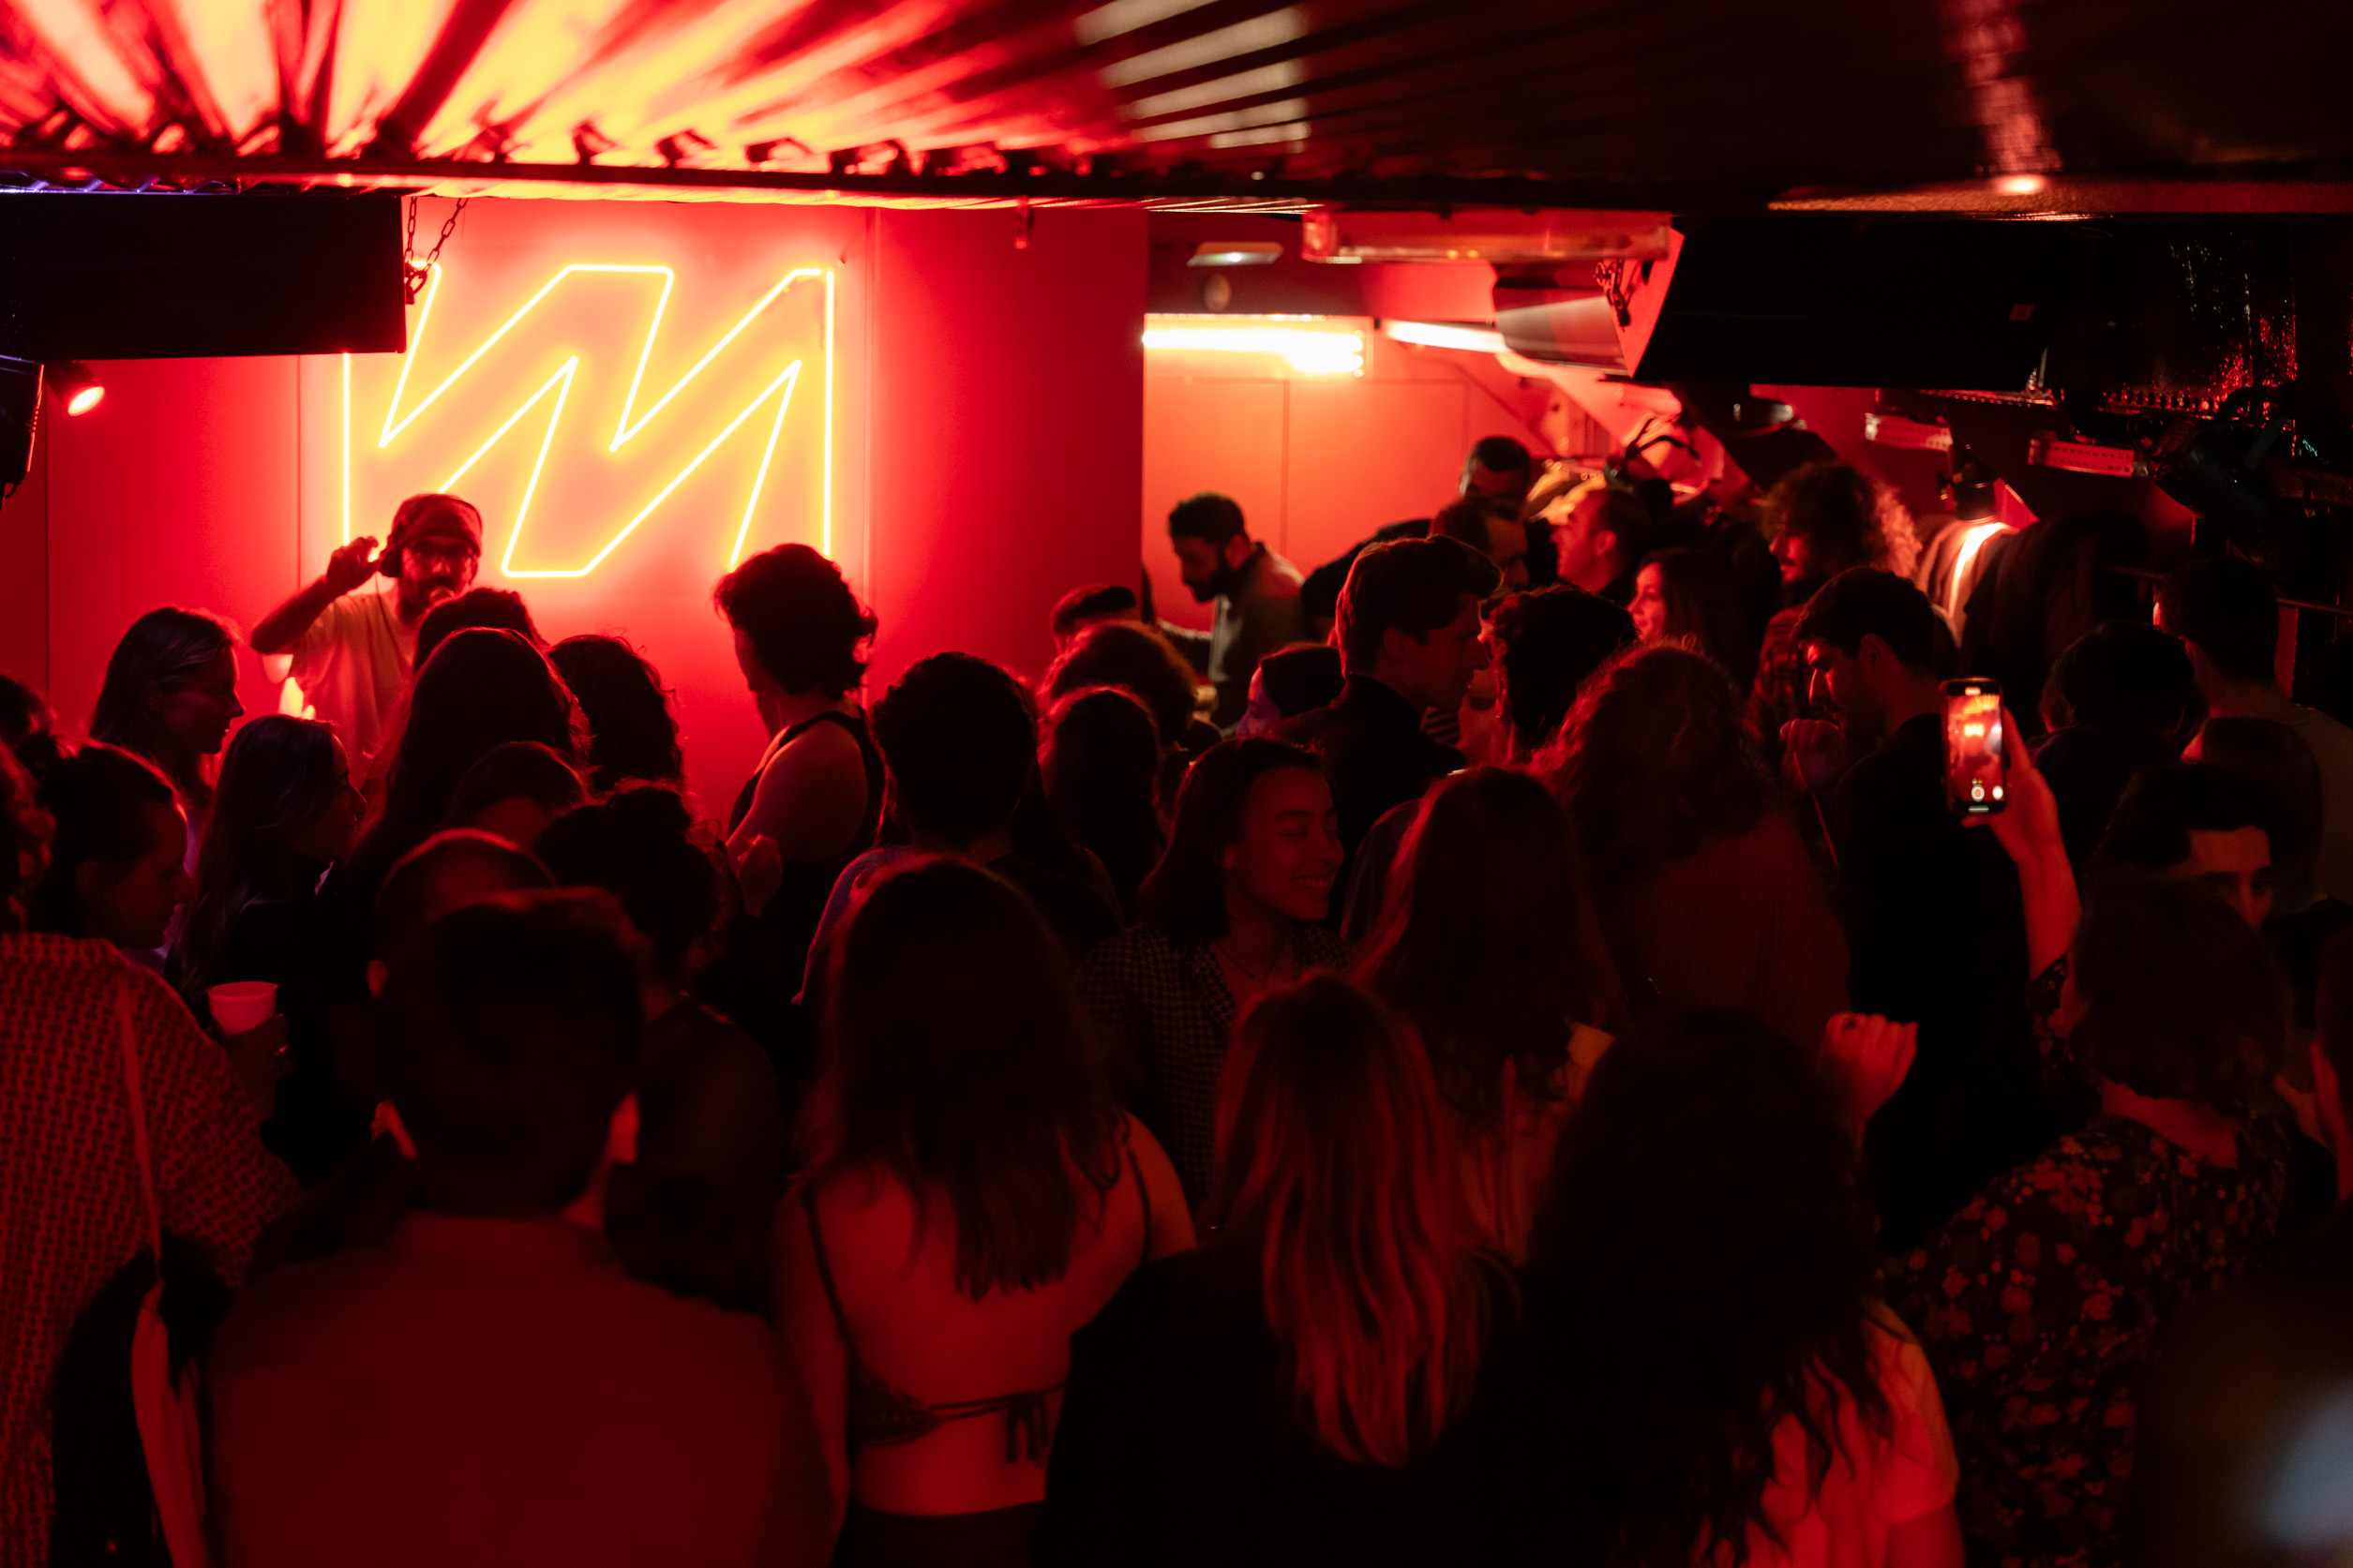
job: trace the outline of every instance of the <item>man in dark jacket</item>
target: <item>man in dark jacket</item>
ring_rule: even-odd
[[[1474,676],[1491,663],[1481,634],[1480,603],[1500,585],[1500,572],[1487,557],[1453,539],[1436,538],[1373,544],[1357,556],[1338,603],[1336,630],[1346,675],[1341,694],[1332,704],[1291,719],[1280,730],[1281,738],[1314,748],[1324,759],[1340,818],[1343,844],[1352,858],[1370,828],[1386,811],[1417,799],[1434,781],[1463,766],[1463,754],[1423,733],[1421,717],[1431,709],[1449,713],[1460,708]]]

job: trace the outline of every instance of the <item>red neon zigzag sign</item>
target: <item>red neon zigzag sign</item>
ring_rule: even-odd
[[[773,303],[798,282],[823,281],[821,552],[832,553],[834,275],[825,268],[789,270],[664,394],[633,420],[648,363],[675,284],[675,273],[667,266],[574,263],[564,265],[434,387],[403,413],[411,371],[426,340],[442,275],[438,262],[431,267],[422,309],[375,445],[384,451],[571,276],[599,274],[658,276],[662,284],[619,420],[607,450],[616,453],[639,433]],[[726,564],[732,569],[742,552],[786,418],[805,366],[795,358],[749,401],[582,565],[575,568],[521,568],[513,564],[545,464],[580,365],[575,353],[506,417],[435,489],[451,492],[517,424],[552,394],[555,399],[501,560],[500,570],[504,576],[578,578],[592,572],[740,427],[772,398],[775,413]],[[352,417],[351,354],[342,355],[342,538],[352,539]]]

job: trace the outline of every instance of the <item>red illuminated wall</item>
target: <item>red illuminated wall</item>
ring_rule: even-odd
[[[979,652],[1034,675],[1050,653],[1046,611],[1076,581],[1132,579],[1139,562],[1132,510],[1141,486],[1143,224],[1141,214],[1040,212],[1022,249],[1012,214],[552,202],[475,202],[446,252],[442,292],[401,408],[409,409],[565,261],[670,266],[677,279],[635,404],[640,414],[792,267],[821,267],[836,275],[832,509],[835,558],[881,619],[869,697],[918,656],[952,648]],[[523,412],[457,485],[484,504],[488,535],[482,583],[518,589],[547,637],[609,629],[642,646],[677,691],[694,785],[706,811],[723,810],[763,741],[709,594],[742,528],[747,551],[792,538],[820,543],[822,330],[809,308],[763,314],[618,453],[609,450],[657,285],[601,276],[573,296],[555,294],[391,444],[377,445],[398,361],[353,361],[350,442],[352,531],[377,534],[398,495],[437,486],[570,358],[564,421],[551,431],[552,395]],[[107,401],[81,419],[46,418],[33,477],[0,511],[0,665],[46,685],[69,727],[85,721],[112,644],[135,616],[161,603],[208,606],[248,625],[318,569],[343,531],[344,408],[341,361],[317,357],[104,364]],[[516,567],[577,569],[698,453],[712,450],[593,570],[579,577],[505,577],[497,570],[543,440],[548,444]],[[804,364],[783,424],[769,402],[712,443],[796,356]],[[248,654],[243,694],[250,712],[274,709],[278,694]]]

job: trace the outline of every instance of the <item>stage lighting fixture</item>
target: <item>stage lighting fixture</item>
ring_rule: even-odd
[[[10,492],[24,480],[29,469],[42,386],[42,366],[37,361],[0,356],[0,496]]]
[[[1281,260],[1283,248],[1279,242],[1260,241],[1237,241],[1234,242],[1205,242],[1197,246],[1195,252],[1188,261],[1187,266],[1196,268],[1217,268],[1271,264]]]
[[[80,361],[66,361],[46,367],[45,376],[48,386],[60,399],[67,415],[76,416],[88,412],[103,400],[106,390],[86,364]]]
[[[1908,450],[1947,452],[1953,448],[1953,434],[1949,426],[1941,422],[1921,421],[1884,411],[1867,411],[1865,416],[1865,434],[1866,440],[1875,443]]]
[[[1963,449],[1961,461],[1950,475],[1943,476],[1955,518],[1964,524],[1987,522],[1995,518],[1998,508],[1996,495],[1997,476]]]
[[[1794,409],[1786,402],[1749,392],[1736,398],[1731,405],[1731,415],[1733,426],[1744,435],[1762,434],[1792,426],[1798,420]]]

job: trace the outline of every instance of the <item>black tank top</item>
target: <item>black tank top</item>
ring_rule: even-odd
[[[794,741],[822,724],[832,723],[847,730],[858,745],[864,767],[867,799],[859,831],[846,849],[835,857],[787,862],[779,888],[762,911],[761,921],[774,946],[773,956],[785,974],[799,976],[835,881],[849,862],[873,846],[880,821],[884,779],[883,761],[871,738],[863,713],[848,713],[829,709],[787,728],[772,744],[761,766],[742,788],[728,820],[731,835],[749,811],[765,769]]]

